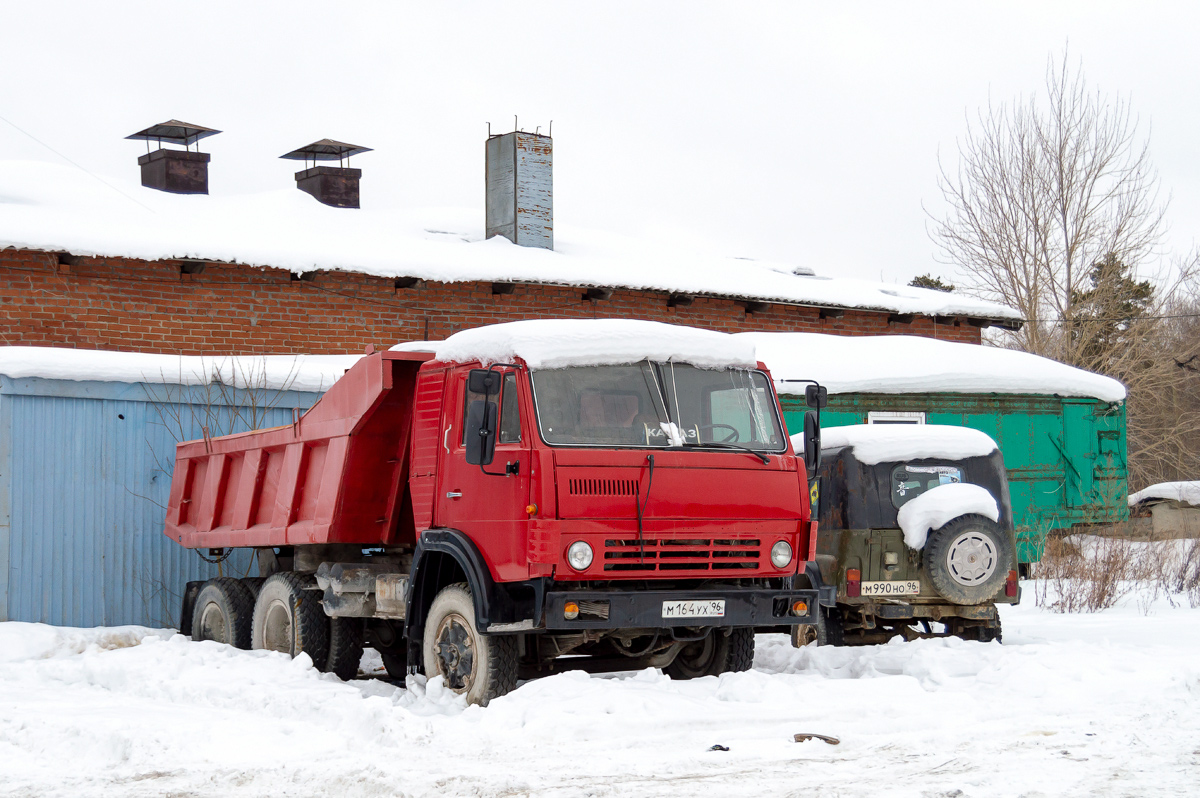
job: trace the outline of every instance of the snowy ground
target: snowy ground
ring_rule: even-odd
[[[754,671],[676,683],[653,671],[602,677],[571,673],[527,683],[485,709],[466,707],[438,684],[410,678],[407,689],[367,677],[347,684],[274,653],[239,651],[213,643],[193,643],[168,631],[126,628],[77,630],[16,623],[0,624],[0,796],[492,796],[946,796],[1177,795],[1200,794],[1200,611],[1158,604],[1148,617],[1131,605],[1095,615],[1060,616],[1039,611],[1031,603],[1004,611],[1005,645],[944,640],[851,649],[792,649],[785,637],[760,635]],[[797,731],[835,735],[842,743],[792,742]]]

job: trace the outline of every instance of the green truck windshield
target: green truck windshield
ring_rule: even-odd
[[[908,501],[937,486],[962,482],[963,476],[960,468],[947,465],[912,465],[906,464],[895,467],[892,472],[892,503],[898,509]]]
[[[540,433],[548,445],[627,446],[645,447],[731,445],[760,451],[781,452],[787,447],[767,377],[759,371],[743,369],[708,370],[675,363],[643,362],[637,364],[562,368],[534,371],[532,379]]]

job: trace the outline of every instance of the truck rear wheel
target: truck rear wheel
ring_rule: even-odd
[[[303,652],[308,653],[318,668],[326,665],[329,655],[329,621],[319,601],[319,593],[305,588],[316,584],[313,577],[290,572],[281,572],[268,577],[262,586],[254,605],[251,642],[253,648],[283,652],[295,657]]]
[[[362,619],[334,617],[329,619],[329,653],[326,666],[321,669],[334,674],[343,680],[356,678],[363,653],[363,624]]]
[[[755,645],[753,628],[734,628],[727,636],[721,629],[714,629],[704,639],[686,645],[663,671],[671,678],[682,680],[718,675],[725,672],[747,671],[752,667]]]
[[[422,649],[426,677],[442,676],[450,690],[465,695],[469,703],[485,706],[493,699],[509,692],[515,688],[517,679],[518,653],[517,637],[481,634],[476,627],[474,605],[467,584],[459,583],[444,587],[434,598],[425,620]]]
[[[230,577],[217,577],[203,584],[197,596],[193,611],[191,634],[193,641],[211,640],[247,650],[251,642],[251,625],[254,606],[254,594],[237,579]]]

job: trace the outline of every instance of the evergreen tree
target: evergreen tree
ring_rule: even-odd
[[[1136,281],[1132,268],[1111,252],[1092,264],[1086,276],[1091,288],[1072,292],[1071,303],[1072,311],[1068,321],[1074,351],[1079,352],[1079,361],[1088,367],[1110,374],[1113,363],[1131,346],[1140,343],[1146,332],[1145,325],[1137,323],[1147,320],[1154,304],[1154,288],[1150,281]]]
[[[913,278],[907,285],[914,287],[930,289],[945,292],[954,292],[955,286],[945,282],[939,277],[927,273]]]

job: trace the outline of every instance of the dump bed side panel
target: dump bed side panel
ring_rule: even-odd
[[[178,445],[165,533],[188,548],[213,547],[268,546],[333,542],[381,545],[398,535],[402,502],[397,495],[407,469],[406,458],[413,390],[419,365],[429,355],[386,352],[363,357],[306,414],[287,426],[183,443]]]

